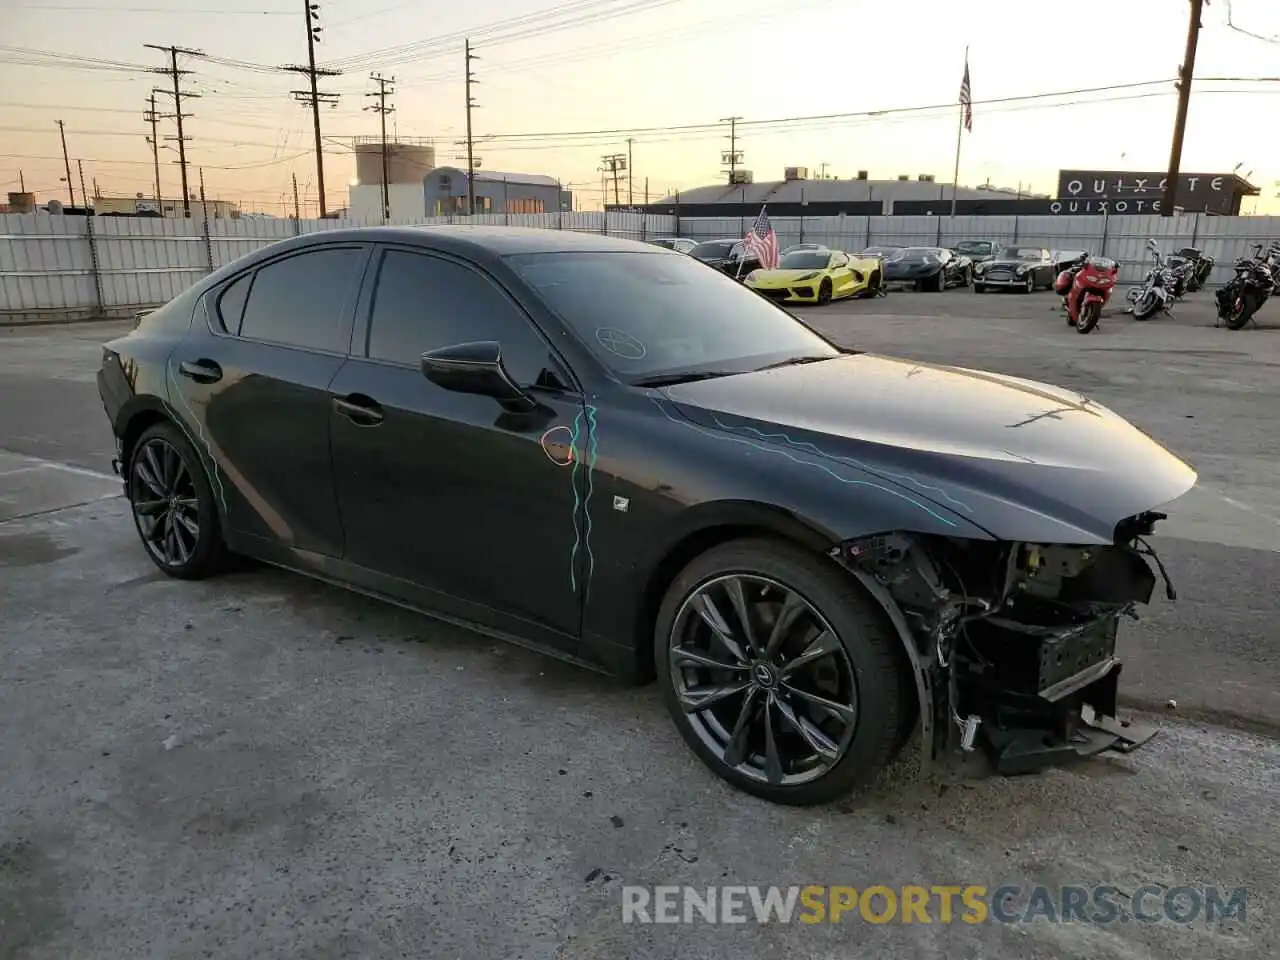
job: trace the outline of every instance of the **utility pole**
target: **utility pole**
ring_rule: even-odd
[[[633,177],[634,169],[632,161],[632,150],[633,138],[628,137],[626,141],[628,146],[627,155],[627,165],[628,171],[627,175],[628,185],[628,207],[634,206],[633,195]]]
[[[21,170],[19,170],[19,178],[20,192],[26,193],[25,187],[25,183],[24,172]]]
[[[1190,0],[1190,14],[1184,59],[1179,72],[1178,99],[1170,159],[1165,188],[1161,203],[1161,216],[1173,217],[1191,86],[1200,29],[1202,10],[1205,0]]]
[[[737,166],[743,162],[743,152],[737,149],[736,124],[743,118],[735,116],[727,118],[722,118],[722,122],[727,122],[730,126],[729,138],[730,144],[729,150],[721,152],[721,163],[728,166],[729,184],[734,182]]]
[[[319,4],[310,0],[304,0],[304,15],[307,32],[308,66],[286,65],[280,69],[301,74],[309,78],[309,90],[291,91],[291,95],[299,102],[312,107],[320,217],[325,218],[327,213],[323,163],[323,154],[320,117],[320,106],[324,104],[336,109],[340,94],[318,91],[318,78],[340,76],[342,71],[316,67],[315,46],[320,40],[321,27],[312,21],[319,21]]]
[[[208,228],[207,222],[208,220],[208,214],[205,191],[205,187],[203,173],[203,167],[198,168],[199,179],[200,199],[202,210],[202,214],[205,224],[204,230],[207,234]]]
[[[66,175],[66,180],[68,187],[71,207],[75,207],[74,191],[65,136],[64,122],[60,120],[55,121],[59,128]]]
[[[85,183],[82,160],[78,159],[77,166],[84,205],[87,207],[89,206],[88,194],[85,187]]]
[[[294,205],[294,216],[295,222],[300,221],[300,209],[298,189],[296,173],[292,174],[292,181]]]
[[[161,208],[160,212],[164,213],[160,191],[160,172],[158,156],[159,144],[157,129],[159,118],[156,109],[155,92],[154,88],[148,99],[148,110],[144,112],[143,119],[151,125],[151,134],[147,141],[151,146],[153,154],[155,200]]]
[[[472,216],[475,212],[474,177],[474,161],[472,125],[472,110],[478,106],[472,95],[472,85],[477,83],[471,66],[473,61],[480,58],[471,52],[469,37],[464,41],[465,63],[466,130],[467,158],[467,181],[468,215]]]
[[[166,68],[152,68],[151,72],[170,76],[172,81],[172,91],[156,91],[170,93],[174,99],[174,114],[167,116],[176,120],[177,137],[165,137],[166,141],[176,139],[178,145],[183,201],[184,217],[190,217],[190,194],[188,183],[185,143],[188,138],[184,135],[183,120],[193,115],[182,113],[182,98],[198,98],[199,94],[182,91],[179,78],[192,72],[179,69],[177,59],[179,54],[198,57],[204,56],[203,52],[179,47],[144,44],[145,47],[162,51],[170,54],[170,66]]]
[[[615,207],[620,205],[618,177],[620,170],[628,170],[627,158],[625,154],[611,154],[602,158],[603,170],[612,177],[615,203]]]
[[[377,91],[366,93],[366,97],[377,97],[377,103],[365,108],[380,114],[381,126],[381,150],[383,217],[384,225],[390,218],[388,148],[387,140],[386,117],[396,108],[387,105],[386,99],[389,94],[394,92],[394,88],[388,89],[389,84],[394,83],[394,77],[388,80],[377,74],[372,74],[371,79],[380,87]]]

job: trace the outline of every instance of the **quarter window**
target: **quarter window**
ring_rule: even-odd
[[[223,329],[230,334],[238,334],[249,289],[252,273],[246,273],[232,282],[224,288],[217,302],[217,313]]]
[[[491,280],[473,269],[438,257],[390,249],[383,258],[371,313],[368,354],[373,359],[416,365],[424,352],[461,343],[489,340],[499,341],[506,370],[517,383],[527,386],[537,383],[543,370],[554,365],[549,349],[520,310]]]
[[[363,253],[359,247],[337,247],[308,251],[265,265],[256,272],[238,333],[243,337],[302,348],[344,353],[347,347],[349,307]]]

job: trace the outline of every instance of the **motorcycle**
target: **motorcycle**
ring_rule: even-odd
[[[1096,328],[1100,319],[1102,307],[1106,305],[1117,280],[1119,268],[1117,262],[1108,259],[1086,255],[1061,271],[1055,280],[1054,290],[1065,297],[1069,325],[1074,327],[1079,334],[1087,334]]]
[[[1170,293],[1174,302],[1180,301],[1186,293],[1191,291],[1191,284],[1196,272],[1196,264],[1194,260],[1175,254],[1166,258],[1165,267],[1170,271],[1171,279],[1169,287]]]
[[[1235,262],[1235,276],[1216,293],[1218,318],[1229,330],[1236,331],[1243,328],[1277,289],[1279,279],[1276,262],[1280,247],[1273,244],[1266,257],[1262,257],[1262,244],[1256,245],[1253,258],[1240,258]]]
[[[1132,314],[1135,320],[1144,321],[1150,318],[1159,310],[1167,313],[1175,298],[1172,291],[1176,278],[1174,271],[1167,267],[1164,257],[1154,239],[1148,239],[1147,246],[1155,260],[1155,264],[1148,272],[1141,286],[1131,289],[1126,296],[1129,306],[1126,311]]]
[[[1208,281],[1216,262],[1214,257],[1206,255],[1196,248],[1185,247],[1178,250],[1176,255],[1192,262],[1192,271],[1187,282],[1187,292],[1195,292],[1203,288]]]

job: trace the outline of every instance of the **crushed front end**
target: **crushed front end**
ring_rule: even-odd
[[[1176,598],[1162,565],[1145,540],[1163,514],[1147,512],[1119,524],[1114,544],[1082,546],[966,540],[895,533],[846,542],[834,551],[838,559],[873,589],[895,617],[908,649],[920,699],[926,762],[956,748],[967,751],[984,746],[999,774],[1023,773],[1109,750],[1128,752],[1148,742],[1157,729],[1117,720],[1117,688],[1122,665],[1115,653],[1119,621],[1150,601],[1159,571],[1170,600]]]

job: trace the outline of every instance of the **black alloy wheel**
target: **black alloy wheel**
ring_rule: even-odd
[[[833,294],[832,291],[832,284],[828,279],[823,279],[820,285],[817,299],[818,305],[825,305],[831,302]]]
[[[175,425],[165,422],[149,427],[137,441],[131,454],[127,478],[129,498],[136,527],[150,558],[165,573],[180,579],[198,579],[216,571],[223,561],[225,554],[216,507],[211,488],[193,448]]]
[[[905,700],[905,680],[898,656],[900,644],[883,615],[852,578],[832,562],[781,542],[739,541],[715,548],[690,564],[669,590],[656,624],[655,663],[669,710],[686,741],[713,772],[746,792],[777,803],[804,805],[828,802],[875,778],[904,741],[902,724],[915,719]]]

